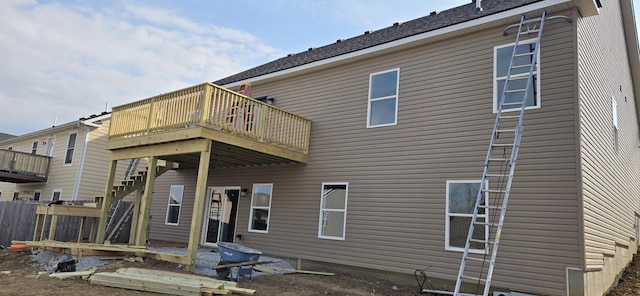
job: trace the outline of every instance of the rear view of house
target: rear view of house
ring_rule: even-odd
[[[453,291],[460,266],[497,109],[515,39],[511,25],[518,24],[523,13],[529,19],[548,15],[540,42],[525,33],[515,49],[534,65],[526,106],[522,139],[491,283],[492,290],[543,295],[603,295],[637,250],[640,220],[640,148],[639,117],[640,63],[631,1],[533,0],[512,1],[484,0],[479,9],[471,3],[323,46],[285,57],[211,83],[202,84],[114,108],[106,147],[112,152],[107,184],[112,184],[118,163],[149,156],[150,173],[160,159],[178,166],[157,178],[150,174],[140,203],[134,241],[141,245],[145,238],[189,243],[189,256],[193,260],[197,246],[215,246],[218,241],[234,241],[274,255],[410,274],[416,269],[429,267],[429,276],[447,281],[438,290]],[[469,252],[482,255],[488,252],[485,244],[474,244]],[[253,98],[228,90],[241,88],[246,95],[249,83]],[[463,292],[476,292],[474,283],[464,283]],[[112,201],[105,193],[103,217]],[[496,214],[488,211],[481,218],[492,219]],[[97,233],[101,242],[105,231]]]

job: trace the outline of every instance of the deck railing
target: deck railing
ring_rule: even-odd
[[[22,152],[10,150],[0,149],[0,171],[28,176],[35,176],[41,178],[47,178],[51,158],[47,156],[38,155]]]
[[[224,131],[270,144],[285,146],[308,154],[308,148],[310,129],[310,120],[219,86],[209,83],[199,85],[175,91],[113,108],[109,136],[109,140],[129,138],[148,135],[154,133],[200,126]]]

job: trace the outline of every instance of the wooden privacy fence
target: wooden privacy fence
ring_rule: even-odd
[[[0,204],[0,245],[9,246],[12,240],[27,241],[31,241],[33,237],[36,220],[36,209],[38,204],[31,201],[2,201]],[[58,216],[55,238],[56,241],[76,241],[81,221],[81,217],[67,216]],[[130,219],[120,233],[117,239],[112,241],[122,243],[127,242],[130,226]],[[45,237],[47,237],[50,223],[50,217],[45,223]],[[117,221],[124,213],[118,212],[111,218]],[[85,229],[84,238],[88,238],[89,234],[89,229]],[[74,204],[82,204],[83,202],[74,200]],[[126,204],[132,202],[122,202]]]

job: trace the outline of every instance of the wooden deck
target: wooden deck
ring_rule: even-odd
[[[161,159],[167,159],[185,164],[191,153],[196,158],[206,141],[213,141],[212,147],[215,152],[227,152],[218,159],[212,159],[212,166],[245,166],[292,162],[307,162],[311,121],[297,115],[210,83],[202,84],[113,108],[107,148],[112,151],[112,159],[121,159],[152,156],[183,155]]]
[[[14,183],[23,183],[46,182],[48,178],[49,165],[51,157],[9,150],[0,149],[0,181]]]

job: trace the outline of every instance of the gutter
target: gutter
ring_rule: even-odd
[[[412,43],[436,37],[441,37],[451,33],[468,30],[476,30],[489,23],[507,18],[519,16],[527,12],[543,9],[552,6],[569,3],[574,4],[574,0],[545,0],[539,2],[505,11],[442,28],[426,32],[390,42],[357,51],[303,65],[296,67],[254,77],[244,80],[233,82],[222,86],[226,88],[233,88],[238,86],[242,83],[254,83],[260,81],[279,77],[284,75],[293,74],[310,69],[360,57],[392,49],[398,47],[408,45]]]

